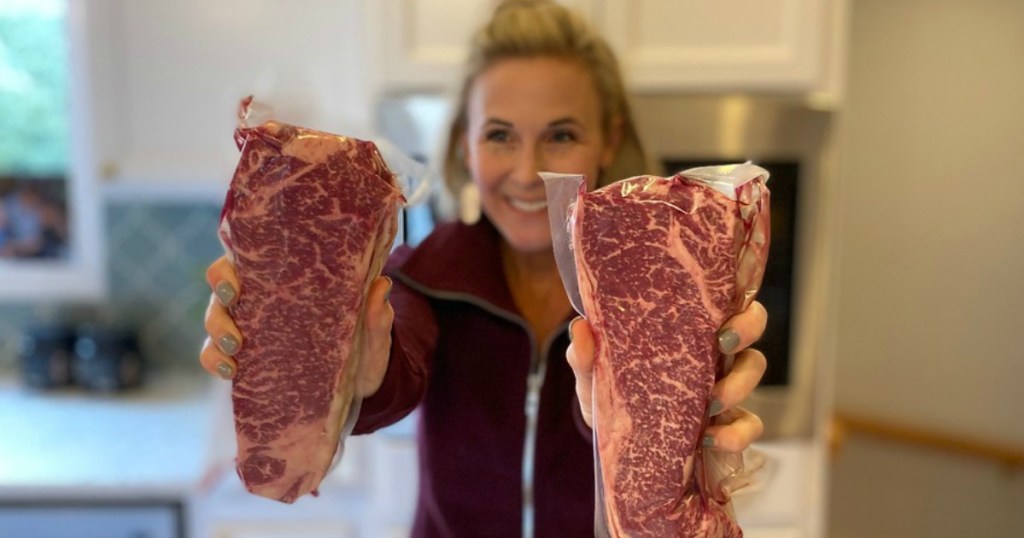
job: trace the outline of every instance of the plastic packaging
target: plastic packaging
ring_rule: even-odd
[[[432,188],[442,183],[435,171],[408,156],[391,141],[382,137],[373,137],[365,140],[372,143],[396,178],[397,184],[403,193],[405,206],[416,206],[426,201]],[[238,110],[238,129],[235,134],[235,140],[241,150],[247,131],[268,122],[275,122],[273,107],[268,103],[257,101],[252,95],[241,100]],[[340,136],[327,133],[320,133],[329,137]],[[304,129],[304,131],[316,133],[316,131]]]
[[[357,418],[361,400],[356,392],[355,375],[361,359],[364,303],[369,285],[379,276],[398,230],[398,214],[403,203],[423,197],[431,181],[425,169],[392,147],[273,121],[269,108],[248,98],[241,101],[235,140],[242,153],[223,207],[219,234],[240,281],[241,293],[229,311],[244,337],[244,344],[234,356],[237,365],[232,397],[238,447],[236,469],[249,492],[288,503],[316,489],[325,474],[340,459],[345,441]]]
[[[595,334],[594,413],[597,536],[670,536],[733,537],[742,535],[731,513],[730,495],[750,482],[750,469],[744,469],[742,456],[702,448],[712,385],[731,367],[717,348],[716,332],[722,322],[751,304],[762,281],[769,243],[769,195],[766,185],[768,172],[749,163],[691,169],[667,178],[644,176],[625,179],[588,194],[583,175],[544,174],[556,261],[574,307],[589,320]],[[713,420],[729,421],[728,413]]]

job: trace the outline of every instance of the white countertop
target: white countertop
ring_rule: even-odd
[[[360,490],[377,482],[363,467],[373,463],[370,453],[383,458],[380,445],[361,446],[369,442],[385,443],[391,438],[386,435],[350,439],[349,455],[323,486],[324,497],[299,505],[279,505],[246,495],[230,467],[234,449],[230,410],[230,385],[196,373],[152,374],[145,388],[112,395],[92,394],[79,389],[40,391],[26,388],[10,377],[0,377],[0,502],[103,500],[205,500],[194,507],[201,523],[238,516],[238,511],[274,518],[328,521],[326,515],[357,521],[364,518],[367,502]],[[808,538],[820,535],[825,499],[824,491],[825,445],[807,439],[765,441],[756,445],[769,459],[760,484],[733,496],[738,520],[749,538]],[[408,444],[406,459],[414,458],[413,440],[408,435],[397,435]],[[392,467],[402,462],[382,461],[377,464]],[[239,510],[251,504],[255,513]]]
[[[110,395],[90,393],[76,388],[45,391],[28,389],[12,378],[0,378],[0,500],[147,498],[181,498],[196,490],[202,483],[209,466],[212,421],[209,416],[210,380],[197,373],[153,373],[143,388]]]

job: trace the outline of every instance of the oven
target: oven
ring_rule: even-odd
[[[815,405],[829,385],[820,382],[827,373],[831,328],[830,276],[832,272],[834,212],[828,211],[835,186],[833,136],[835,119],[830,111],[816,108],[806,99],[786,96],[726,95],[641,95],[633,100],[634,111],[643,141],[666,175],[694,166],[749,161],[766,168],[771,175],[768,184],[771,194],[771,247],[764,280],[758,298],[769,311],[769,324],[761,341],[754,345],[768,357],[768,368],[759,388],[745,405],[762,417],[766,427],[765,438],[812,436],[821,417]]]

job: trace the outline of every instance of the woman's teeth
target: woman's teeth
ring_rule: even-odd
[[[509,198],[509,202],[515,209],[526,212],[535,212],[543,210],[547,207],[547,203],[546,199],[535,201],[526,201],[513,198]]]

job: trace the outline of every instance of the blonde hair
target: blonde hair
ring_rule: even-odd
[[[578,61],[592,76],[602,107],[602,127],[607,137],[615,118],[621,118],[621,140],[613,163],[601,171],[597,185],[602,186],[623,178],[649,173],[650,166],[636,130],[617,60],[607,42],[577,14],[551,0],[507,0],[498,6],[489,22],[474,34],[463,81],[449,131],[444,157],[445,180],[450,192],[457,198],[462,188],[471,179],[460,150],[460,142],[467,130],[467,102],[475,79],[492,65],[504,59],[531,57],[558,57]]]

